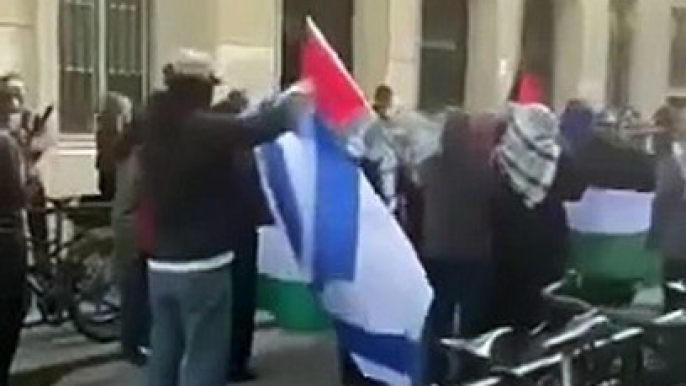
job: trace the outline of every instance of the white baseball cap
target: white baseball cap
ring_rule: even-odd
[[[213,58],[209,53],[187,48],[182,48],[177,54],[171,64],[173,76],[187,77],[207,80],[213,83],[219,83],[219,79],[214,75],[214,62]]]

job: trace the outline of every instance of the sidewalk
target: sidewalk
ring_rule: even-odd
[[[15,367],[20,370],[30,368],[42,360],[58,358],[64,358],[67,365],[33,373],[30,377],[21,379],[14,383],[18,386],[146,386],[146,375],[144,371],[115,360],[112,354],[116,353],[116,345],[96,346],[86,342],[79,342],[81,339],[65,331],[63,336],[53,333],[52,342],[38,343],[38,336],[30,338],[31,348],[28,342],[23,345]],[[337,362],[334,342],[327,336],[292,335],[273,329],[260,331],[257,335],[255,346],[255,367],[260,377],[258,381],[245,385],[262,386],[300,385],[315,386],[338,386]],[[66,361],[71,349],[75,352],[89,349],[89,355],[75,365]]]
[[[14,382],[17,386],[49,385],[60,379],[63,375],[81,367],[99,364],[114,360],[117,353],[117,344],[102,345],[93,343],[76,333],[71,326],[58,327],[60,328],[45,327],[23,330],[21,343],[12,367],[12,374]],[[39,378],[43,380],[37,384],[34,380]]]

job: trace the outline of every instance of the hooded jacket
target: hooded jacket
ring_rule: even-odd
[[[489,146],[483,143],[483,134],[471,129],[468,115],[458,114],[449,119],[441,139],[441,149],[440,153],[426,160],[420,167],[420,176],[424,197],[422,251],[425,258],[461,260],[487,259],[491,254],[492,234],[490,224],[490,202],[493,185],[493,175],[489,162]]]

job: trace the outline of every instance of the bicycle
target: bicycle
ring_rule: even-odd
[[[684,374],[671,376],[672,381],[658,381],[657,374],[663,375],[651,367],[646,358],[648,347],[658,351],[660,341],[664,347],[664,329],[668,326],[672,329],[684,328],[686,322],[679,322],[679,312],[655,317],[642,315],[638,320],[632,319],[620,310],[593,306],[580,299],[555,293],[564,287],[561,281],[546,288],[543,293],[551,312],[558,320],[553,316],[546,326],[530,333],[526,339],[525,346],[520,345],[515,351],[520,362],[504,355],[508,351],[503,349],[512,333],[511,329],[501,328],[476,339],[470,340],[448,339],[443,342],[450,352],[480,361],[484,380],[473,382],[474,386],[487,385],[537,385],[648,385],[652,386],[663,385],[675,386],[674,379],[685,379]],[[650,327],[660,327],[662,332],[655,337],[650,334]],[[684,368],[683,363],[680,367],[670,364],[661,368]],[[564,321],[562,329],[555,326],[560,324],[560,319]]]
[[[627,385],[675,386],[686,380],[686,363],[684,359],[686,339],[686,312],[678,310],[662,314],[660,310],[639,308],[595,307],[579,299],[556,293],[564,287],[559,284],[547,289],[545,293],[549,301],[586,310],[606,316],[619,331],[616,339],[609,342],[605,340],[593,341],[577,353],[580,365],[575,371],[583,378],[584,385],[614,384]],[[666,287],[676,287],[671,282]],[[686,299],[686,291],[681,296]],[[616,342],[629,343],[617,345]],[[673,308],[668,305],[667,310]]]
[[[48,207],[29,210],[43,214],[50,220],[51,237],[46,240],[36,240],[29,237],[29,266],[27,280],[26,312],[25,327],[29,328],[40,325],[61,326],[70,321],[79,333],[95,342],[104,343],[116,340],[119,336],[119,297],[114,284],[112,263],[113,237],[109,222],[110,205],[92,196],[82,196],[59,199],[48,199]],[[29,314],[32,308],[38,311],[38,319],[32,321]]]
[[[481,372],[485,379],[473,382],[474,385],[534,385],[538,386],[559,385],[575,385],[574,376],[576,365],[575,360],[583,347],[600,338],[611,337],[614,332],[610,327],[608,319],[594,312],[588,312],[574,316],[563,327],[553,332],[547,328],[540,328],[532,332],[523,345],[514,339],[513,330],[506,328],[500,328],[474,340],[458,340],[450,339],[443,342],[452,352],[466,354],[468,358],[478,358],[481,362]],[[454,380],[452,384],[461,384]]]

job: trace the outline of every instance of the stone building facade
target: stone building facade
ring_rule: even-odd
[[[382,82],[393,86],[402,105],[431,108],[445,103],[460,104],[471,109],[493,108],[507,97],[515,74],[523,63],[539,67],[545,78],[550,104],[559,110],[568,99],[580,97],[599,105],[611,103],[631,104],[648,115],[669,97],[682,102],[686,94],[686,0],[191,0],[4,0],[0,12],[0,71],[18,70],[27,78],[31,104],[38,108],[54,102],[59,108],[60,143],[43,164],[51,193],[57,195],[94,191],[95,181],[92,117],[104,90],[119,90],[139,100],[160,82],[162,65],[181,47],[193,47],[213,52],[217,59],[217,69],[225,81],[224,88],[242,87],[255,97],[275,89],[296,71],[298,27],[304,14],[312,14],[337,49],[366,93]]]

